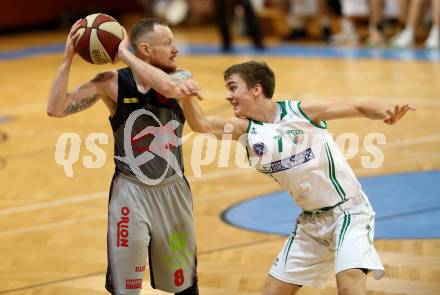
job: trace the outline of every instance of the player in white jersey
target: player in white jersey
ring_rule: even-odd
[[[260,172],[270,175],[286,190],[303,210],[298,219],[294,230],[276,259],[270,271],[263,291],[263,295],[274,295],[295,294],[304,285],[320,287],[324,286],[333,267],[336,273],[337,286],[340,294],[366,294],[366,274],[371,270],[377,279],[383,275],[383,266],[372,243],[374,234],[374,212],[356,177],[328,132],[326,120],[354,117],[362,117],[381,120],[388,124],[393,124],[409,110],[414,108],[407,105],[397,105],[393,107],[377,102],[351,102],[287,101],[275,102],[271,101],[275,85],[274,72],[264,63],[251,61],[231,66],[224,74],[227,90],[227,100],[233,105],[235,117],[228,119],[210,116],[206,117],[194,98],[183,99],[183,107],[187,120],[195,131],[215,134],[217,138],[221,139],[225,124],[233,125],[232,137],[245,143],[250,159],[258,160],[256,167]]]

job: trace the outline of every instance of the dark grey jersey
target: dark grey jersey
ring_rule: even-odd
[[[151,88],[145,95],[138,91],[132,72],[129,68],[118,69],[118,93],[116,114],[110,119],[115,141],[115,160],[116,170],[128,175],[143,175],[152,180],[167,178],[173,175],[183,173],[183,161],[181,141],[183,127],[185,120],[183,112],[176,100],[166,98]]]

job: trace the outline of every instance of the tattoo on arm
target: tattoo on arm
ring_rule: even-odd
[[[180,70],[178,71],[177,71],[172,74],[171,75],[171,79],[173,83],[177,86],[178,86],[184,81],[192,78],[192,74],[188,71],[184,70]]]
[[[95,95],[91,97],[87,97],[80,100],[76,102],[69,103],[65,109],[64,112],[64,114],[69,114],[78,112],[83,110],[89,107],[94,103],[96,102],[100,95],[96,94]]]

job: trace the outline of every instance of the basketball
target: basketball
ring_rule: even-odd
[[[97,13],[89,15],[82,19],[80,28],[76,31],[81,33],[76,42],[76,52],[86,61],[93,64],[105,64],[114,61],[117,53],[119,44],[123,38],[123,31],[122,27],[117,20],[110,16],[102,13]]]

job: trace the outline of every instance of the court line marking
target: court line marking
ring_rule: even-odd
[[[32,232],[57,228],[67,226],[84,222],[100,220],[107,218],[107,214],[101,214],[97,216],[93,215],[54,222],[46,224],[28,227],[10,230],[0,232],[0,237],[3,237],[23,233]],[[244,188],[236,190],[232,193],[227,191],[221,191],[212,195],[201,198],[197,200],[199,204],[219,198],[224,198],[237,197],[237,195],[240,195],[256,189],[261,190],[274,185],[271,183],[255,186],[248,188]],[[236,173],[242,169],[237,169]],[[224,176],[233,176],[231,175],[221,175]],[[237,225],[231,224],[235,226]]]
[[[35,226],[35,227],[16,230],[0,233],[0,236],[6,236],[19,233],[31,232],[31,231],[51,229],[74,224],[80,223],[84,221],[92,221],[105,219],[107,216],[107,214],[101,214],[97,216],[89,216],[85,217],[66,220],[59,222],[53,223],[49,225]],[[219,248],[209,249],[199,253],[199,255],[204,255],[219,252],[237,249],[238,248],[245,248],[257,244],[269,242],[274,241],[280,239],[285,239],[285,236],[276,234],[266,233],[271,236],[269,238],[260,240],[241,243],[233,245],[224,246]],[[77,276],[58,280],[41,283],[37,284],[9,290],[0,291],[0,294],[4,293],[8,293],[52,284],[61,283],[66,281],[70,281],[96,275],[101,275],[105,272],[98,272],[100,273],[95,273],[81,276]],[[255,188],[245,188],[244,190],[249,191]],[[239,194],[239,192],[234,191],[235,194]],[[226,192],[220,192],[221,194]]]
[[[430,99],[424,98],[396,97],[370,96],[346,96],[337,94],[331,95],[326,94],[322,95],[307,92],[298,94],[284,92],[282,93],[276,93],[276,97],[297,97],[300,99],[318,99],[330,100],[334,99],[353,100],[359,101],[364,100],[375,100],[386,101],[392,103],[409,103],[417,107],[440,107],[440,98],[434,98]],[[33,103],[0,108],[0,116],[13,116],[36,112],[46,113],[47,102],[41,102],[39,103]],[[208,97],[224,97],[226,92],[224,91],[202,91],[203,96]],[[225,102],[225,106],[229,106],[229,103]]]
[[[314,99],[335,100],[335,99],[348,101],[353,100],[357,101],[370,100],[378,100],[387,102],[391,104],[394,103],[400,103],[402,104],[407,103],[412,105],[416,107],[440,107],[440,98],[434,98],[430,99],[424,98],[399,97],[391,96],[389,97],[385,96],[368,96],[364,95],[360,96],[353,95],[347,96],[337,94],[333,95],[325,94],[317,94],[306,92],[296,96],[302,99]],[[286,97],[292,97],[292,93],[291,95],[284,93],[277,96]]]
[[[273,233],[267,233],[269,237],[262,239],[234,244],[212,249],[208,249],[204,251],[200,251],[198,255],[208,255],[213,253],[226,251],[233,250],[240,248],[244,248],[251,247],[257,244],[261,244],[279,240],[287,238],[285,236]],[[47,285],[56,284],[68,281],[72,281],[85,278],[100,275],[102,275],[106,272],[97,272],[84,275],[69,277],[67,278],[30,285],[18,288],[0,291],[0,294],[15,292],[33,288],[40,287]],[[102,219],[106,218],[106,214],[102,214],[99,216],[97,216],[86,218],[67,220],[68,225],[75,224],[83,221],[96,220]],[[61,223],[63,222],[59,222],[56,227],[62,226]],[[42,229],[40,226],[40,230]]]
[[[42,112],[46,113],[45,110],[46,112],[47,103],[45,102],[40,102],[42,103],[38,103],[26,104],[14,106],[2,108],[0,110],[0,115],[5,116],[14,116],[26,114],[36,112]]]
[[[98,275],[102,275],[106,273],[102,271],[101,272],[91,273],[83,275],[75,276],[56,280],[44,282],[17,288],[12,289],[8,289],[0,291],[0,294],[3,294],[15,292],[22,291],[35,288],[42,287],[59,283],[63,283],[64,282],[77,280]]]
[[[383,150],[387,150],[402,147],[411,146],[429,142],[433,142],[438,141],[440,140],[440,133],[435,134],[413,138],[409,138],[395,141],[389,142],[383,145],[379,145],[380,149]],[[367,145],[362,148],[362,151],[366,151],[366,148],[374,145]]]
[[[287,238],[284,236],[273,234],[266,234],[270,236],[269,237],[252,241],[244,242],[207,250],[203,251],[198,251],[197,256],[208,255],[214,253],[221,252],[243,248],[252,247],[256,245],[267,243]],[[74,276],[56,280],[44,282],[17,288],[13,289],[9,289],[0,291],[0,294],[12,293],[13,292],[22,291],[39,287],[42,287],[66,282],[73,281],[95,276],[101,276],[106,274],[105,270],[100,272],[91,273],[83,275]],[[143,282],[147,282],[150,280],[146,280]]]
[[[404,217],[412,215],[417,215],[440,210],[440,206],[434,206],[436,207],[424,208],[412,211],[408,211],[395,214],[386,215],[381,217],[377,217],[375,218],[375,222],[380,222],[384,220],[388,220],[393,219]]]
[[[273,44],[264,51],[255,50],[252,46],[248,45],[235,46],[230,55],[239,58],[247,58],[248,60],[253,56],[299,58],[308,59],[351,60],[362,61],[366,60],[375,61],[392,61],[435,62],[439,60],[438,52],[422,48],[418,49],[412,49],[398,50],[391,48],[369,48],[331,47],[320,45],[309,45],[303,44],[299,45],[285,44]],[[0,60],[11,61],[11,60],[58,54],[62,53],[65,47],[65,43],[49,43],[36,46],[26,46],[18,48],[5,48],[0,51]],[[218,46],[213,43],[185,42],[179,42],[178,45],[182,56],[195,56],[199,55],[208,56],[221,56],[223,55]]]
[[[47,201],[16,207],[0,209],[0,216],[6,216],[12,214],[26,212],[60,206],[90,201],[102,198],[108,196],[108,191],[100,191],[102,192],[97,192],[83,195],[79,195],[60,199]],[[212,173],[202,174],[202,177],[188,177],[189,182],[195,182],[202,181],[230,176],[234,176],[238,174],[243,174],[244,169],[240,168],[235,169],[226,171],[217,171]],[[252,169],[248,169],[249,172],[252,172]]]
[[[75,218],[67,219],[60,221],[52,222],[40,225],[36,225],[15,229],[0,231],[0,238],[13,235],[38,231],[49,230],[81,223],[86,222],[107,219],[107,213],[96,214],[80,217]],[[244,188],[236,190],[232,193],[231,192],[221,191],[212,195],[201,198],[197,200],[197,203],[202,203],[208,201],[212,201],[212,199],[220,198],[225,199],[238,196],[244,193],[247,193],[256,189],[263,189],[269,186],[273,186],[272,182],[271,184],[267,184],[256,186],[249,188]]]
[[[108,195],[108,191],[103,191],[101,192],[97,192],[83,195],[79,195],[71,197],[37,203],[16,207],[1,209],[0,212],[0,216],[6,216],[12,214],[32,211],[36,210],[49,208],[68,204],[81,203],[79,202],[89,201],[101,198]]]
[[[56,200],[53,200],[37,203],[16,207],[0,209],[0,216],[4,216],[22,212],[26,212],[70,204],[84,202],[101,198],[108,195],[108,191],[102,191],[84,195],[80,195]],[[219,171],[203,174],[202,177],[196,177],[192,176],[188,177],[188,181],[195,182],[209,180],[241,174],[246,171],[253,174],[254,170],[245,168],[236,168],[231,170]],[[432,142],[440,140],[440,134],[429,135],[416,138],[400,140],[388,143],[380,148],[388,149],[414,145],[428,142]],[[385,148],[390,144],[391,148]]]
[[[404,159],[397,161],[386,161],[385,159],[384,163],[383,168],[393,169],[407,165],[411,164],[413,168],[415,164],[416,165],[419,165],[425,163],[426,163],[426,158],[422,159],[420,159],[416,157],[409,157],[411,158]],[[373,169],[369,168],[366,168],[360,167],[355,170],[356,174],[364,173],[368,173]],[[431,160],[435,160],[440,159],[440,153],[435,153],[428,158]],[[428,171],[434,169],[438,169],[438,167],[428,166],[428,169],[424,169],[416,170],[421,172]],[[404,171],[394,172],[395,173],[399,173],[412,172],[412,170],[408,171]],[[415,168],[419,168],[421,167],[417,167]]]
[[[0,232],[0,237],[4,237],[19,234],[38,231],[47,230],[68,226],[84,222],[95,221],[100,220],[107,219],[107,214],[98,214],[100,215],[93,214],[95,215],[80,217],[81,218],[66,219],[61,221],[40,225],[9,230],[3,231]]]
[[[211,172],[207,173],[202,173],[201,177],[197,176],[191,176],[187,179],[191,182],[196,182],[209,180],[230,176],[234,176],[239,174],[241,175],[245,173],[249,174],[254,172],[254,169],[251,167],[247,168],[236,168],[228,170]]]

